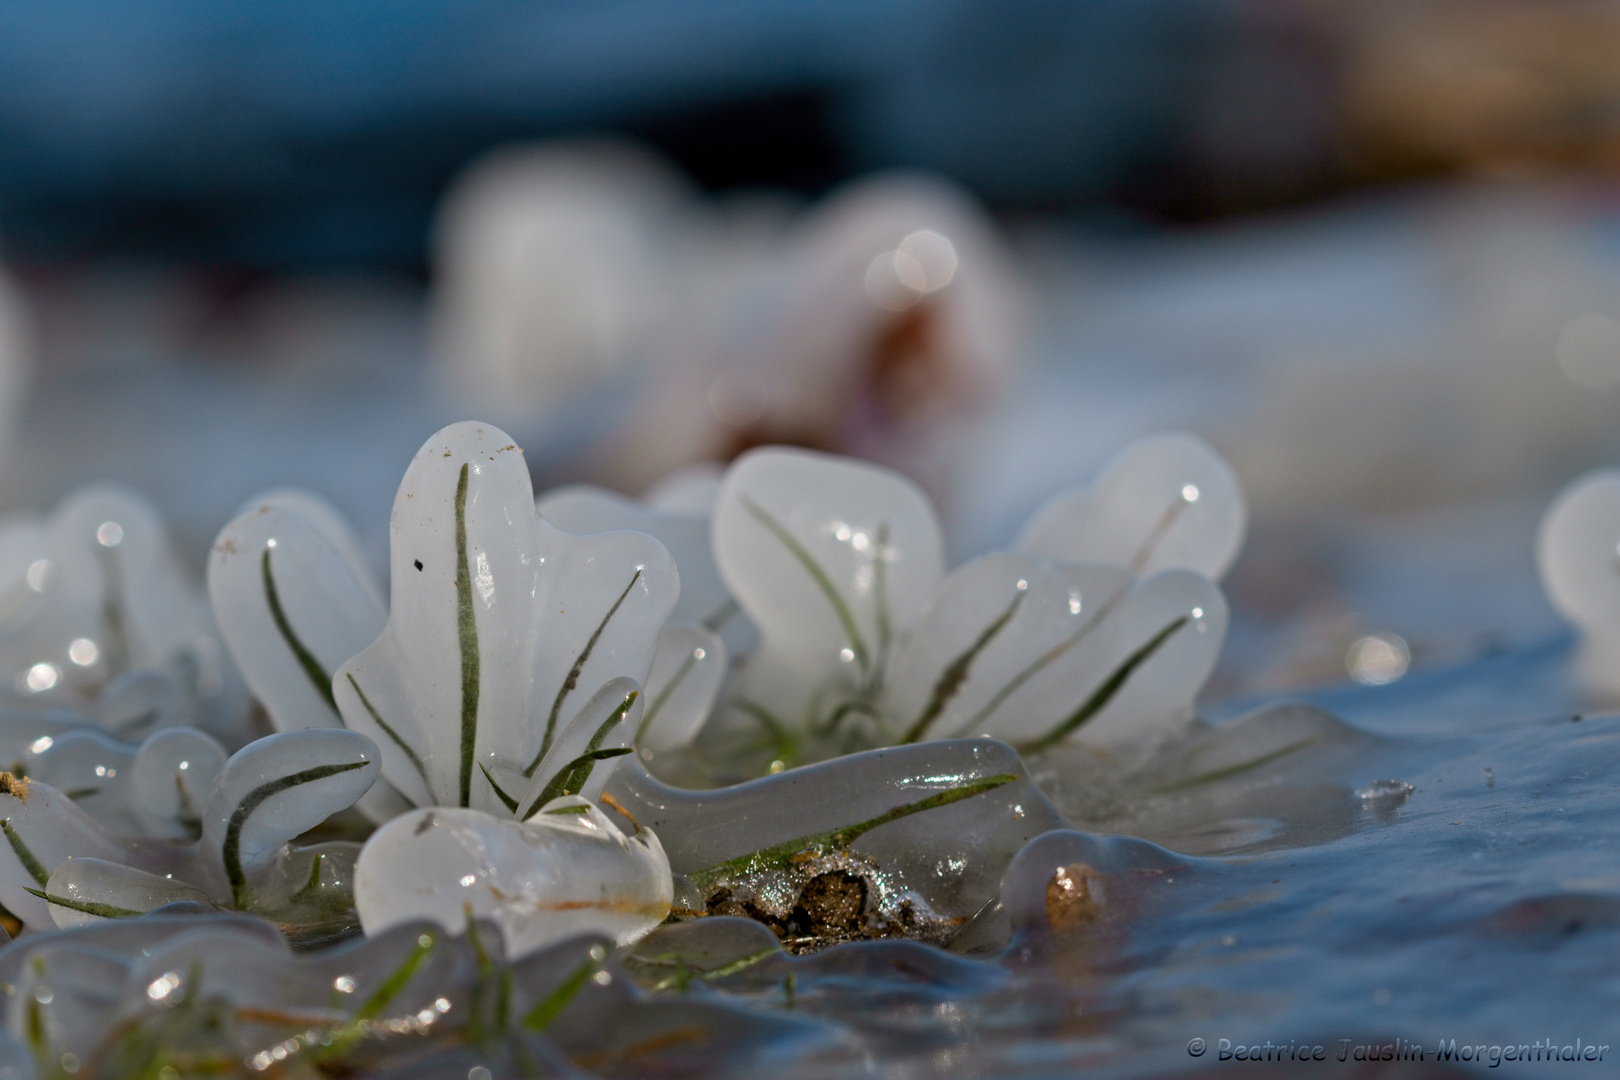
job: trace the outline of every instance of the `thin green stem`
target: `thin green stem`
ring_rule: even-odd
[[[599,949],[593,949],[593,955],[572,972],[523,1018],[523,1026],[531,1032],[543,1032],[551,1025],[596,972],[600,963]]]
[[[458,640],[461,666],[461,735],[459,781],[459,806],[470,806],[470,789],[477,735],[477,718],[480,689],[480,660],[477,629],[472,593],[473,574],[468,555],[465,511],[469,478],[469,464],[462,463],[455,498],[455,532],[457,567],[456,587]]]
[[[952,737],[968,736],[999,709],[1001,705],[1031,678],[1077,645],[1102,623],[1125,594],[1126,590],[1122,589],[1099,607],[1097,611],[1081,628],[1046,651],[1014,676],[976,713],[953,733]]]
[[[859,668],[863,683],[870,677],[872,665],[867,646],[851,611],[826,571],[809,551],[773,516],[754,500],[745,494],[740,494],[739,499],[745,510],[765,527],[785,547],[811,578],[831,606],[844,631]]]
[[[0,827],[13,851],[27,873],[42,889],[48,883],[49,873],[29,848],[7,818],[0,820]]]
[[[602,749],[602,744],[611,730],[623,721],[639,695],[639,691],[631,691],[596,730],[583,753],[562,767],[543,788],[540,794],[521,818],[526,819],[547,802],[554,798],[579,793],[588,781],[597,761],[619,756],[633,752],[629,747]]]
[[[246,909],[251,901],[251,893],[240,860],[240,834],[248,819],[268,799],[291,788],[364,767],[367,761],[319,766],[275,779],[252,789],[238,805],[228,821],[222,852],[222,861],[232,889],[234,906],[240,910]]]
[[[619,609],[642,574],[643,568],[637,567],[631,579],[595,629],[579,654],[558,691],[549,714],[541,746],[533,760],[524,771],[525,778],[531,776],[552,745],[563,701],[577,686],[578,680],[597,643],[610,621]]]
[[[1147,661],[1174,633],[1190,621],[1190,616],[1183,615],[1169,623],[1128,657],[1101,683],[1078,709],[1063,720],[1044,736],[1021,744],[1016,748],[1022,753],[1035,753],[1049,748],[1081,727],[1103,709],[1123,687],[1137,668]]]
[[[783,868],[807,853],[816,856],[847,848],[859,837],[881,826],[914,814],[954,803],[994,789],[1020,778],[1011,774],[997,774],[933,794],[917,801],[900,805],[874,818],[827,832],[809,835],[765,848],[692,873],[688,878],[702,888],[721,879]]]
[[[515,814],[518,808],[518,800],[510,795],[498,784],[485,766],[480,761],[479,766],[496,795],[509,811]]]
[[[380,715],[356,680],[352,673],[346,673],[347,678],[371,718],[407,757],[421,777],[431,794],[431,784],[423,762],[414,750]]]
[[[659,691],[647,709],[637,730],[634,741],[638,745],[653,721],[673,693],[695,666],[697,661],[695,653],[690,653],[669,683]]]
[[[126,918],[144,915],[144,911],[119,907],[111,905],[51,895],[44,891],[24,886],[24,890],[44,900],[53,905],[103,918]]]
[[[271,548],[267,546],[261,555],[261,575],[266,601],[274,623],[304,673],[334,715],[338,714],[331,678],[314,654],[305,646],[290,624],[280,601],[272,567]]]
[[[902,737],[902,743],[913,743],[921,739],[929,726],[941,713],[968,678],[973,663],[980,654],[1011,620],[1027,594],[1027,589],[1017,591],[1009,606],[980,633],[973,643],[944,667],[936,681],[929,700]]]

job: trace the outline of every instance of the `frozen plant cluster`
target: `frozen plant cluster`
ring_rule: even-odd
[[[35,1022],[40,994],[14,996],[9,1021],[43,1068],[72,1058],[118,1076],[105,1036],[141,994],[162,1006],[142,1061],[188,1052],[202,1017],[313,1007],[339,958],[365,955],[371,968],[421,963],[450,937],[479,1006],[418,1010],[409,1033],[456,1031],[454,1054],[550,1054],[521,1031],[523,972],[588,940],[630,950],[667,920],[741,916],[794,953],[861,938],[909,937],[968,951],[1000,945],[1010,931],[1001,874],[1026,843],[1066,823],[1031,780],[1025,762],[1076,745],[1121,763],[1143,762],[1190,729],[1194,698],[1218,656],[1227,612],[1216,580],[1241,547],[1246,513],[1234,476],[1207,444],[1180,434],[1130,444],[1087,487],[1055,495],[1025,526],[1014,547],[946,571],[938,522],[924,493],[894,471],[832,455],[775,446],[747,452],[723,472],[687,471],[637,501],[582,486],[535,496],[521,450],[495,426],[461,422],[434,434],[409,464],[394,500],[387,602],[342,514],[312,493],[282,489],[255,498],[220,532],[208,560],[206,604],[172,562],[157,515],[131,494],[95,488],[71,497],[48,521],[16,520],[0,529],[0,651],[13,699],[0,714],[0,900],[27,933],[11,950],[50,999],[79,1000],[80,941],[125,957],[91,980],[133,988],[96,997],[114,1015],[57,1009],[64,1027]],[[241,1061],[315,1060],[362,1045],[382,1062],[397,980],[384,977],[373,1008],[334,1008],[319,1021]],[[266,1002],[252,1004],[205,972],[267,964]],[[170,932],[189,960],[137,958],[130,943]],[[489,994],[508,995],[495,1018],[478,1019]],[[308,962],[288,959],[283,942],[320,952]]]

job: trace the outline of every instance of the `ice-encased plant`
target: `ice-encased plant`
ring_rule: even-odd
[[[607,490],[586,485],[574,485],[547,492],[536,501],[540,516],[573,534],[593,534],[626,529],[647,533],[660,541],[674,559],[680,575],[680,596],[662,634],[646,686],[647,702],[634,744],[651,756],[688,745],[708,719],[728,671],[729,658],[752,650],[755,634],[721,579],[714,559],[711,538],[711,510],[719,479],[708,483],[699,480],[668,489],[670,502],[632,500]]]
[[[120,738],[136,738],[160,726],[195,723],[239,744],[243,740],[238,695],[231,692],[231,676],[206,606],[173,557],[160,516],[146,500],[116,485],[89,485],[70,494],[47,519],[22,514],[0,524],[0,691],[34,703],[77,709]]]
[[[391,608],[379,639],[337,668],[333,683],[336,703],[348,727],[371,734],[382,748],[384,776],[417,810],[390,821],[368,841],[357,869],[356,901],[367,932],[422,915],[459,922],[464,907],[496,920],[523,951],[582,928],[576,913],[594,911],[602,927],[620,938],[654,926],[667,912],[672,884],[658,839],[642,829],[629,838],[588,802],[604,785],[614,757],[628,753],[643,707],[640,692],[680,586],[674,563],[659,541],[635,531],[580,537],[562,532],[538,516],[523,454],[503,432],[487,425],[461,422],[438,432],[414,457],[398,489],[391,520]],[[436,869],[424,879],[422,860]]]
[[[90,770],[103,788],[89,793],[102,803],[94,817],[74,799],[87,800],[85,789],[62,791],[47,782],[0,774],[0,902],[31,929],[135,915],[181,899],[264,914],[290,928],[351,925],[350,882],[359,846],[339,840],[294,848],[290,841],[356,801],[380,773],[376,747],[363,735],[338,729],[282,732],[254,742],[223,761],[223,748],[203,733],[177,727],[150,736],[121,766],[91,765],[116,751],[105,740],[64,737],[40,756],[41,773],[74,781],[74,771]],[[68,759],[59,766],[51,759],[60,752]]]
[[[1224,571],[1243,532],[1241,497],[1223,462],[1197,440],[1171,435],[1128,447],[1089,490],[1057,496],[1025,529],[1020,551],[990,554],[945,574],[940,531],[929,502],[910,482],[887,469],[807,451],[768,447],[742,456],[726,475],[715,514],[714,543],[721,574],[762,635],[761,649],[739,676],[728,698],[733,731],[739,715],[754,723],[755,742],[784,764],[882,743],[985,734],[1037,752],[1075,734],[1109,747],[1151,742],[1191,713],[1191,702],[1216,661],[1226,622],[1225,598],[1200,570]]]

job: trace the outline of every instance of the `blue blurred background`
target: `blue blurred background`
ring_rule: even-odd
[[[78,482],[109,476],[142,489],[164,509],[194,564],[240,501],[270,484],[304,483],[339,502],[381,561],[393,488],[407,458],[435,427],[469,414],[434,375],[435,216],[454,177],[500,145],[610,135],[651,147],[697,190],[681,220],[733,253],[726,303],[642,328],[649,346],[543,413],[511,420],[541,485],[584,477],[636,489],[599,454],[636,423],[636,395],[672,371],[704,390],[708,361],[791,307],[793,230],[842,185],[890,168],[920,169],[959,185],[989,213],[1029,316],[975,415],[947,433],[954,464],[934,485],[955,558],[1002,544],[1053,489],[1080,482],[1128,438],[1175,426],[1203,434],[1235,463],[1255,511],[1250,550],[1228,581],[1236,617],[1217,693],[1259,691],[1343,677],[1346,645],[1375,630],[1409,640],[1415,665],[1450,662],[1556,630],[1529,557],[1539,509],[1571,474],[1620,458],[1620,6],[1561,0],[542,0],[106,3],[0,5],[0,264],[0,360],[11,292],[19,344],[0,372],[0,507],[45,510]],[[704,277],[687,247],[660,266],[668,284]]]
[[[349,2],[217,3],[212,0],[170,0],[131,7],[86,0],[0,8],[0,234],[11,259],[28,263],[132,253],[276,268],[373,262],[420,267],[433,204],[454,172],[480,151],[507,140],[606,130],[632,133],[661,148],[708,188],[771,184],[810,193],[874,167],[911,166],[945,171],[1000,208],[1087,210],[1110,206],[1151,215],[1204,216],[1250,202],[1297,197],[1327,181],[1325,31],[1286,6],[1210,0],[487,0],[456,4]]]

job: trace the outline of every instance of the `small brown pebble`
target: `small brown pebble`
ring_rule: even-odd
[[[1045,903],[1049,927],[1055,935],[1065,935],[1090,926],[1102,918],[1104,896],[1100,874],[1087,864],[1076,863],[1060,867],[1055,871],[1046,888]]]
[[[25,778],[20,779],[10,772],[0,772],[0,795],[12,795],[25,802],[28,796],[30,782]]]

